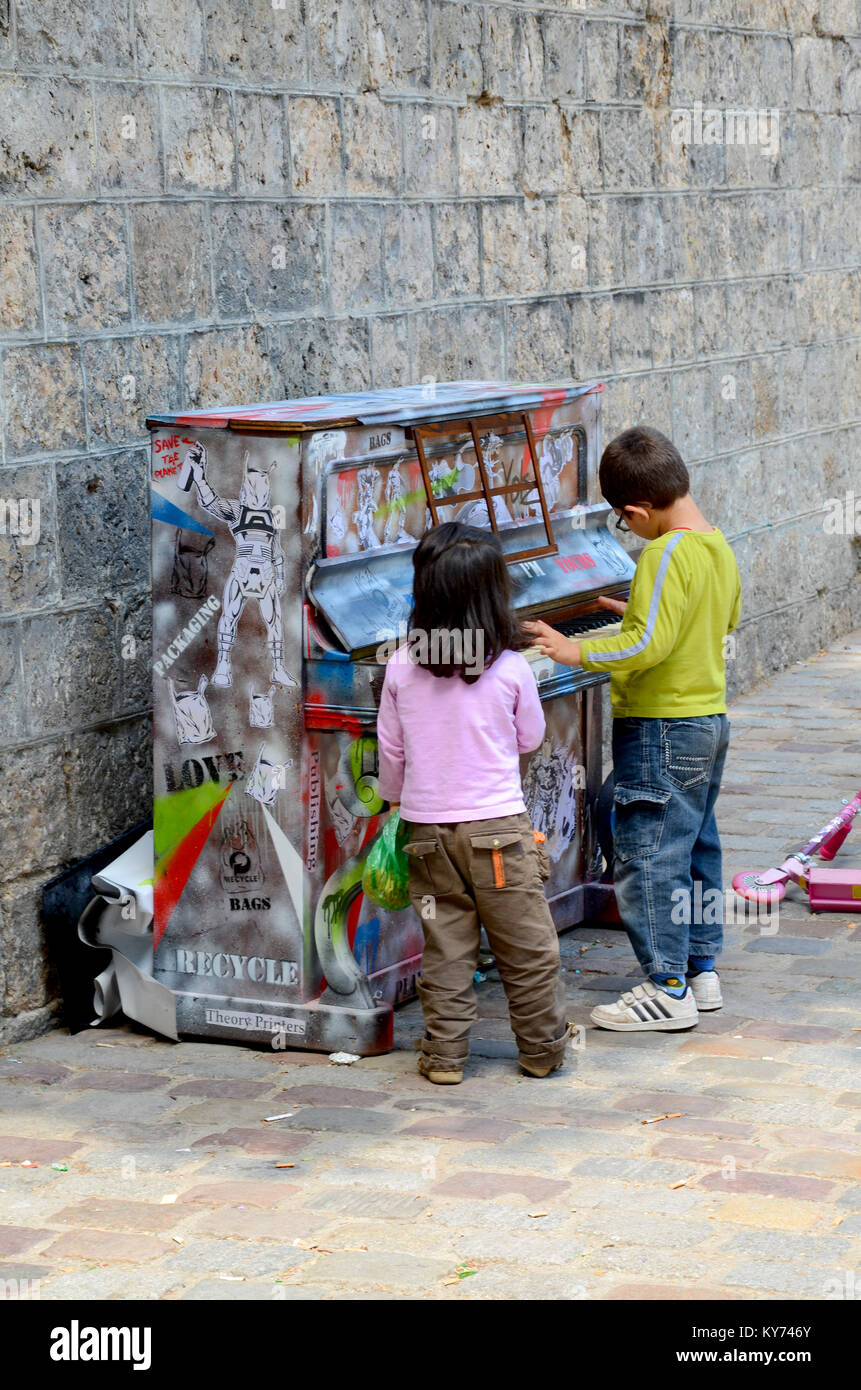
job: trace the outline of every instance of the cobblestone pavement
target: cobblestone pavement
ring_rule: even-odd
[[[499,1299],[853,1298],[861,1287],[861,1092],[859,1010],[861,913],[812,916],[799,893],[784,902],[776,935],[766,923],[742,919],[730,928],[722,966],[725,1006],[691,1033],[639,1037],[597,1032],[588,1025],[589,1010],[637,978],[633,955],[619,930],[582,926],[561,938],[572,1019],[588,1028],[567,1072],[540,1082],[519,1076],[499,982],[482,985],[473,1060],[462,1086],[442,1092],[417,1078],[411,1043],[422,1027],[417,1004],[399,1011],[395,1052],[340,1068],[315,1053],[277,1054],[193,1041],[174,1046],[127,1028],[69,1036],[60,1031],[0,1051],[0,1279],[37,1281],[41,1298],[295,1299],[370,1298]],[[768,867],[825,821],[858,784],[861,749],[855,697],[861,672],[861,634],[856,634],[734,703],[732,747],[720,809],[728,879],[742,867]],[[842,864],[861,864],[861,830],[841,851]]]

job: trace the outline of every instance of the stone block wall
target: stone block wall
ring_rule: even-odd
[[[0,574],[0,1037],[45,1026],[55,990],[44,963],[37,891],[47,877],[147,814],[149,798],[147,497],[144,418],[147,411],[456,377],[605,379],[605,436],[638,419],[670,432],[691,465],[697,497],[734,542],[745,584],[745,615],[730,673],[740,689],[859,623],[858,543],[849,526],[827,531],[828,500],[861,491],[857,461],[861,20],[855,0],[594,0],[565,4],[393,0],[0,0],[0,387],[2,391]],[[728,108],[761,113],[757,144],[712,139]],[[39,500],[40,540],[22,534],[7,504]]]

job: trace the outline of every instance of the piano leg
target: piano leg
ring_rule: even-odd
[[[551,872],[546,887],[548,901],[555,925],[560,932],[591,918],[613,921],[614,897],[611,882],[602,882],[603,864],[598,841],[598,805],[602,781],[602,687],[607,683],[602,680],[573,691],[548,692],[543,701],[547,732],[542,747],[523,762],[524,797],[535,829],[545,834]]]
[[[618,923],[619,919],[612,884],[612,863],[609,867],[608,881],[601,882],[604,866],[598,835],[599,800],[605,776],[610,769],[603,767],[604,742],[603,733],[603,707],[607,685],[590,686],[585,692],[584,728],[584,746],[586,765],[586,787],[584,807],[583,852],[585,895],[585,917]]]

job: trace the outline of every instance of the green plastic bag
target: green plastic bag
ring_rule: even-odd
[[[388,910],[396,910],[409,905],[409,862],[404,847],[409,838],[409,829],[402,823],[398,810],[389,815],[381,833],[370,849],[365,864],[362,881],[363,892],[377,904]]]

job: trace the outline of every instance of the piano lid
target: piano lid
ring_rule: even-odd
[[[371,425],[398,424],[466,417],[477,413],[486,414],[556,406],[590,393],[602,391],[604,386],[595,383],[584,385],[568,381],[541,383],[485,381],[457,381],[432,385],[420,384],[384,390],[302,398],[243,406],[228,406],[174,414],[158,414],[147,417],[147,427],[169,425],[240,429],[270,425],[273,431],[293,427],[296,431],[330,427],[333,423]]]
[[[412,610],[413,546],[385,552],[366,551],[354,556],[319,561],[307,578],[309,600],[324,616],[347,652],[362,653],[385,641],[403,634]],[[559,553],[513,564],[510,568],[516,612],[524,614],[549,611],[601,592],[629,584],[636,566],[605,526],[606,508],[552,521]],[[532,544],[530,537],[544,535],[539,522],[505,528],[499,535],[505,550],[517,551]]]

